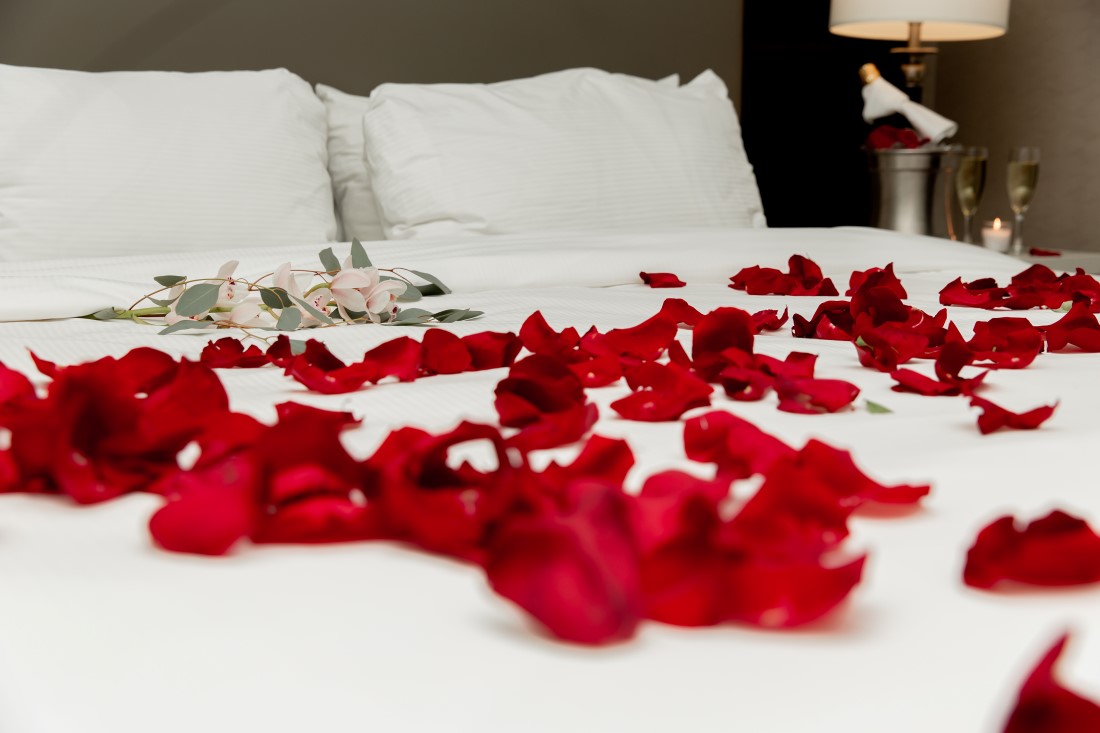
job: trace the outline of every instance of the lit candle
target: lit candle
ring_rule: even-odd
[[[982,230],[982,238],[984,246],[989,249],[999,252],[1005,253],[1009,250],[1012,234],[1012,230],[1010,226],[1005,226],[999,217],[990,223],[988,221]]]

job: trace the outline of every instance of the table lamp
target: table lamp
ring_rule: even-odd
[[[880,40],[907,40],[906,46],[892,49],[894,53],[908,54],[910,62],[901,64],[907,87],[921,87],[925,69],[923,57],[937,52],[937,48],[922,45],[926,42],[991,39],[1003,35],[1007,29],[1010,0],[832,0],[829,25],[832,33],[849,37]]]

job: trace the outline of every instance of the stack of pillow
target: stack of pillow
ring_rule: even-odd
[[[383,84],[368,97],[353,96],[320,84],[316,90],[287,70],[196,73],[154,72],[94,73],[0,66],[0,261],[317,243],[329,241],[463,237],[538,231],[607,231],[764,226],[756,182],[744,151],[737,119],[722,81],[709,71],[681,87],[676,78],[652,81],[585,68],[494,84]]]

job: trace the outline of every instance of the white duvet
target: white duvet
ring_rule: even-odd
[[[968,590],[960,579],[966,550],[981,527],[1007,511],[1030,520],[1057,506],[1100,523],[1095,454],[1100,446],[1100,354],[1044,354],[1028,370],[992,372],[983,396],[1019,411],[1061,400],[1056,415],[1039,430],[979,435],[967,400],[897,394],[888,375],[861,368],[849,343],[793,339],[787,330],[758,337],[757,351],[780,357],[795,349],[819,353],[818,376],[850,380],[863,390],[854,411],[809,417],[778,412],[774,400],[735,404],[716,393],[714,403],[799,446],[812,435],[851,450],[865,470],[884,482],[931,482],[922,510],[902,517],[854,517],[852,544],[870,552],[864,579],[845,606],[816,626],[785,633],[734,626],[689,631],[648,622],[633,642],[603,650],[578,649],[532,634],[520,612],[489,592],[480,570],[382,543],[313,547],[251,547],[219,560],[174,555],[152,548],[145,525],[160,499],[139,494],[86,509],[40,496],[0,495],[0,732],[9,733],[456,731],[753,731],[999,731],[1023,675],[1063,629],[1077,632],[1061,670],[1069,686],[1100,697],[1100,589],[1005,595]],[[1009,278],[1025,264],[959,243],[860,229],[685,232],[592,236],[577,234],[367,245],[375,264],[429,270],[455,290],[431,305],[485,310],[479,320],[445,326],[459,333],[516,329],[537,308],[554,327],[624,327],[654,314],[665,297],[682,297],[702,311],[729,304],[753,311],[779,307],[810,316],[823,298],[753,297],[727,288],[728,277],[749,264],[784,267],[790,254],[808,255],[844,290],[851,270],[893,263],[915,306],[935,311],[938,290],[956,276]],[[0,282],[1,362],[32,374],[28,350],[64,364],[147,346],[196,358],[208,336],[156,336],[156,328],[70,318],[132,301],[151,289],[155,274],[213,275],[224,259],[241,259],[238,274],[263,274],[285,260],[312,265],[319,247],[4,265]],[[271,420],[277,402],[292,400],[356,413],[364,425],[346,436],[349,449],[364,457],[396,426],[448,429],[461,419],[495,422],[492,392],[505,370],[434,377],[337,396],[314,395],[273,369],[220,371],[235,408]],[[588,392],[602,409],[596,432],[628,438],[639,460],[629,484],[660,468],[693,466],[682,455],[682,423],[646,424],[620,420],[605,406],[627,390],[617,386]],[[385,339],[422,333],[416,329],[360,326],[317,331],[339,357],[352,358]],[[637,280],[642,271],[674,271],[689,287],[651,290]],[[964,330],[999,313],[950,308],[950,318]],[[861,408],[865,398],[890,407],[892,414],[874,415]],[[1052,323],[1058,313],[1025,313],[1037,323]]]

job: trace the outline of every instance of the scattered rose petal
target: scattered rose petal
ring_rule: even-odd
[[[1036,429],[1052,416],[1058,404],[1038,407],[1023,413],[1016,413],[1005,409],[988,400],[976,396],[971,398],[970,406],[980,408],[983,412],[978,418],[978,428],[983,435],[991,433],[1002,428],[1025,430]]]
[[[644,284],[648,285],[652,288],[674,288],[683,287],[687,284],[680,280],[675,274],[669,273],[651,273],[641,272],[640,276]]]
[[[1068,633],[1061,637],[1042,657],[1025,680],[1019,692],[1015,706],[1006,723],[1003,733],[1078,733],[1100,730],[1100,705],[1063,686],[1055,676],[1055,667],[1069,639]]]
[[[241,340],[229,337],[225,337],[209,342],[201,352],[199,362],[211,368],[256,368],[266,366],[270,361],[267,354],[261,350],[254,344],[245,348]]]
[[[1072,586],[1100,582],[1100,538],[1084,520],[1055,509],[1046,516],[1023,526],[1010,516],[1003,516],[983,528],[968,552],[963,577],[966,584],[974,588],[990,589],[1005,581],[1041,586]]]

